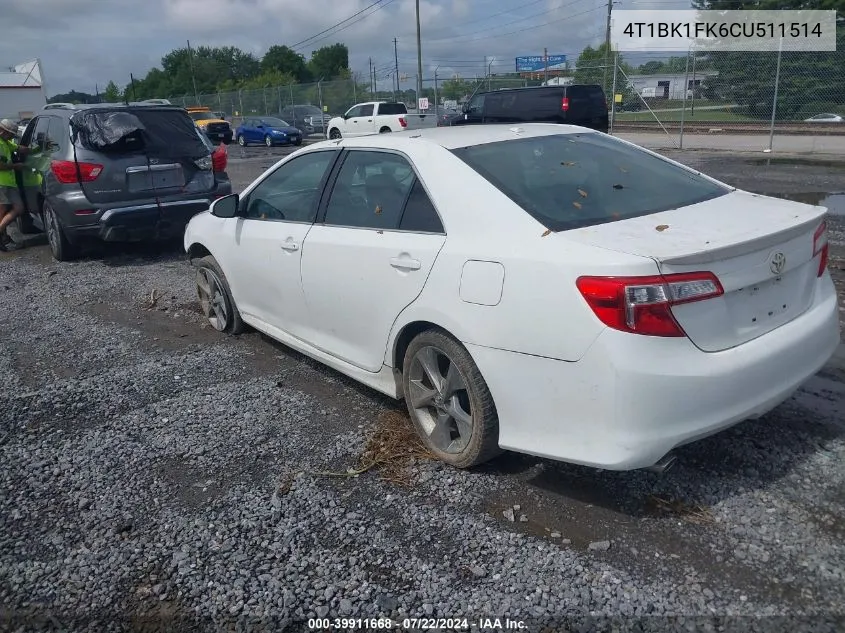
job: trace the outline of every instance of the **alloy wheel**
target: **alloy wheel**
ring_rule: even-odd
[[[229,312],[222,283],[215,271],[206,267],[202,267],[197,270],[196,280],[198,296],[203,313],[211,325],[218,331],[224,331],[229,321]]]
[[[427,346],[420,349],[411,360],[409,380],[410,403],[422,428],[432,445],[442,452],[452,454],[461,453],[470,442],[473,432],[473,418],[466,380],[454,361],[449,358],[445,352],[434,346]]]

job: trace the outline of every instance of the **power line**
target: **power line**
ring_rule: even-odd
[[[373,15],[378,11],[393,3],[396,0],[377,0],[351,16],[320,32],[289,47],[294,50],[308,46],[311,46],[318,42],[326,39]],[[367,11],[375,7],[375,10],[366,15],[362,15]],[[357,16],[358,20],[354,20]]]

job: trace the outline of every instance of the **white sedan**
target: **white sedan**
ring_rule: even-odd
[[[672,449],[774,409],[827,362],[840,341],[836,296],[827,265],[826,209],[740,191],[632,144],[579,127],[531,124],[447,128],[319,142],[281,159],[241,193],[220,199],[188,223],[184,246],[196,268],[199,299],[210,323],[221,332],[238,333],[247,325],[379,391],[405,401],[416,429],[435,455],[456,467],[470,467],[508,450],[618,471],[664,464]]]
[[[840,123],[845,122],[845,117],[837,114],[831,113],[822,113],[809,118],[804,120],[807,122],[832,123]]]

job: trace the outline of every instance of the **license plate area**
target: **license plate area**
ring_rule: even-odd
[[[127,186],[130,192],[148,191],[165,189],[180,188],[185,187],[185,176],[180,164],[168,164],[166,165],[156,165],[131,167],[126,170],[127,178]]]
[[[736,295],[734,303],[737,309],[735,314],[741,327],[753,327],[786,320],[797,310],[803,310],[802,291],[800,282],[803,277],[801,268],[789,272],[782,276],[756,283],[735,291]]]

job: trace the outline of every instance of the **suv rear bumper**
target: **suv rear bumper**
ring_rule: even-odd
[[[154,202],[117,207],[97,209],[95,214],[83,216],[76,215],[76,210],[72,208],[64,208],[59,204],[54,205],[68,239],[72,242],[76,242],[87,239],[97,239],[110,242],[173,238],[182,235],[186,225],[193,216],[208,209],[210,205],[215,199],[232,193],[231,183],[227,181],[219,181],[215,190],[177,200],[166,200],[158,204]]]

